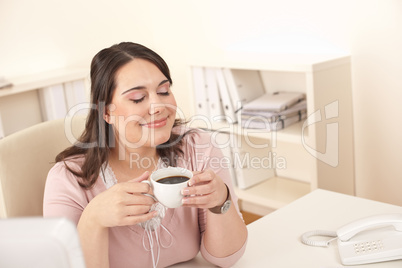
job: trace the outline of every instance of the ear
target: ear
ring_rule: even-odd
[[[111,121],[110,118],[111,120],[110,111],[108,108],[109,107],[105,107],[103,114],[103,119],[109,124],[111,124]]]

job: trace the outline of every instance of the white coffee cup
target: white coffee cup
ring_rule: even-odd
[[[184,168],[176,167],[169,167],[156,170],[151,175],[149,181],[141,181],[149,184],[153,191],[154,195],[159,202],[165,206],[169,208],[176,208],[182,206],[182,201],[183,196],[181,193],[182,189],[188,186],[188,181],[192,178],[193,174],[192,172]]]

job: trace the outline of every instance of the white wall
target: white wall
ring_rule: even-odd
[[[357,194],[361,196],[402,205],[402,174],[401,170],[402,148],[401,134],[402,130],[402,107],[401,103],[402,97],[402,78],[401,74],[402,66],[402,1],[396,0],[361,1],[361,8],[356,10],[357,17],[353,27],[353,34],[350,39],[353,58],[353,72],[355,131]]]
[[[124,40],[129,40],[145,44],[159,52],[167,61],[171,68],[174,81],[174,91],[179,104],[187,115],[192,115],[192,94],[189,87],[187,64],[194,58],[209,57],[245,46],[279,52],[285,50],[297,51],[338,50],[349,51],[352,55],[352,68],[355,133],[356,181],[357,195],[386,202],[402,205],[402,173],[399,169],[402,149],[402,140],[399,133],[402,129],[402,104],[402,79],[400,73],[402,69],[402,0],[342,0],[334,1],[312,0],[250,0],[246,1],[224,0],[191,0],[149,1],[129,0],[100,1],[90,0],[83,1],[25,0],[0,0],[0,75],[12,76],[60,67],[73,66],[88,66],[93,55],[102,48]]]
[[[70,66],[82,66],[89,67],[89,62],[93,55],[101,49],[123,40],[135,40],[152,47],[152,34],[149,23],[143,23],[149,21],[149,9],[146,1],[132,0],[128,1],[120,0],[106,1],[54,0],[40,0],[36,1],[24,0],[0,0],[0,75],[11,76],[39,72],[45,70]]]

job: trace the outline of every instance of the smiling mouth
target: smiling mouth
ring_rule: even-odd
[[[141,126],[151,128],[157,128],[165,126],[167,123],[167,119],[168,117],[165,118],[153,121],[149,123],[145,124],[140,124]]]

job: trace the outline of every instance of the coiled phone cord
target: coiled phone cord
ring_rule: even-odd
[[[328,247],[331,242],[336,239],[337,239],[337,234],[335,231],[315,230],[314,231],[310,231],[305,233],[301,236],[301,242],[305,244],[310,246],[321,247]],[[331,237],[333,238],[325,241],[323,241],[313,240],[309,238],[314,236],[320,236]]]
[[[150,211],[158,211],[157,215],[153,218],[145,222],[139,223],[140,226],[144,229],[143,240],[143,246],[146,251],[150,251],[153,265],[154,268],[156,268],[158,264],[160,255],[160,247],[168,248],[172,245],[173,241],[173,236],[169,231],[161,222],[164,217],[166,212],[166,208],[162,204],[158,202],[159,203],[154,203],[151,207]],[[167,245],[164,245],[161,236],[161,230],[165,230],[171,242]],[[146,238],[148,238],[149,247],[146,246]],[[156,257],[154,252],[156,246]]]

